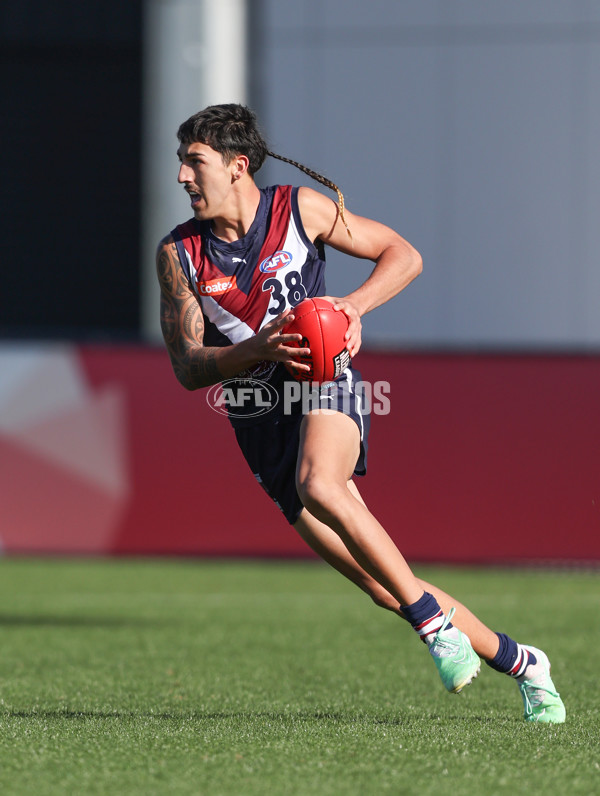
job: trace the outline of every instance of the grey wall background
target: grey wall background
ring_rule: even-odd
[[[3,243],[0,333],[7,337],[158,341],[158,298],[153,254],[158,240],[189,214],[189,205],[177,184],[176,129],[181,120],[211,102],[247,101],[256,108],[272,148],[324,172],[341,186],[350,209],[392,225],[424,254],[425,272],[399,298],[365,318],[365,345],[419,349],[600,350],[600,2],[596,0],[162,0],[54,0],[8,0],[0,5],[1,178],[4,198],[0,221]],[[370,265],[329,252],[329,292],[339,295],[359,284]],[[259,175],[260,181],[314,184],[293,168],[269,160]],[[235,62],[247,65],[245,87],[224,80]],[[246,46],[233,34],[247,20]]]
[[[600,338],[600,3],[586,0],[427,0],[421,3],[404,0],[305,0],[293,3],[264,0],[259,4],[265,24],[253,53],[257,59],[256,100],[272,148],[321,170],[340,185],[352,210],[392,225],[424,254],[424,273],[403,295],[365,319],[365,342],[374,346],[597,349]],[[329,291],[338,295],[363,279],[367,264],[330,253]],[[313,184],[292,168],[270,161],[261,172],[261,180]]]

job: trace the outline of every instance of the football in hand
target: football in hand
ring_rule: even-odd
[[[310,371],[296,370],[286,365],[290,373],[299,381],[308,381],[321,383],[331,381],[339,377],[350,363],[350,354],[346,347],[345,335],[348,329],[349,323],[347,316],[340,310],[335,310],[330,302],[321,298],[307,298],[292,309],[294,320],[284,328],[283,334],[298,333],[302,335],[302,340],[298,342],[294,341],[288,345],[301,348],[310,348],[310,356],[299,356],[294,359],[310,366]]]

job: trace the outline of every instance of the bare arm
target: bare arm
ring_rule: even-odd
[[[309,368],[296,362],[290,358],[305,350],[285,346],[289,341],[300,339],[300,335],[286,335],[280,333],[293,318],[291,314],[282,314],[263,327],[258,334],[237,344],[225,347],[212,347],[203,345],[204,327],[202,312],[196,297],[192,292],[180,264],[176,248],[170,235],[159,244],[156,261],[160,290],[160,322],[163,335],[175,374],[180,383],[189,390],[205,387],[234,376],[263,360],[282,361],[300,370]]]
[[[346,220],[352,234],[350,238],[339,216],[338,207],[332,200],[320,193],[309,188],[299,188],[299,205],[304,227],[311,240],[319,239],[338,250],[359,258],[369,259],[375,263],[373,270],[361,286],[344,297],[336,300],[336,305],[350,317],[350,328],[348,333],[349,349],[352,354],[356,353],[360,345],[360,317],[391,299],[407,286],[422,271],[422,259],[414,247],[392,229],[376,221],[345,212]]]

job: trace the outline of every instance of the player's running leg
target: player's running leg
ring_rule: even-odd
[[[358,564],[336,533],[329,527],[313,516],[304,508],[294,527],[302,538],[319,556],[369,595],[377,605],[393,612],[404,618],[399,602]],[[471,639],[472,646],[479,656],[486,659],[493,659],[499,648],[498,635],[492,631],[461,603],[436,586],[417,577],[417,581],[423,590],[433,595],[446,615],[454,608],[453,623]],[[354,482],[349,481],[347,487],[362,503],[362,499]]]
[[[491,666],[514,677],[519,685],[525,708],[525,720],[532,721],[560,723],[565,719],[565,709],[550,677],[550,665],[544,653],[531,647],[523,647],[528,654],[526,667],[522,670],[524,657],[517,644],[503,634],[498,634],[492,631],[461,603],[442,590],[432,584],[417,578],[424,591],[433,594],[446,616],[454,608],[453,623],[471,639],[474,650]],[[369,595],[376,604],[404,617],[398,601],[358,564],[335,532],[304,509],[294,527],[303,539],[319,556]],[[346,485],[356,499],[363,502],[357,487],[351,480]],[[536,660],[535,664],[529,664],[529,653],[533,653]]]
[[[323,411],[305,416],[302,422],[297,472],[297,490],[303,505],[312,515],[335,531],[356,563],[401,605],[402,613],[427,645],[445,687],[454,694],[459,692],[479,673],[480,663],[467,636],[451,623],[451,615],[445,615],[434,596],[424,590],[393,541],[365,505],[347,486],[359,454],[360,437],[356,423],[344,413]]]

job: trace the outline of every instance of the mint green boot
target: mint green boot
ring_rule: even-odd
[[[436,634],[433,641],[429,647],[429,651],[434,661],[441,679],[446,689],[452,693],[458,693],[476,677],[480,670],[481,663],[479,658],[472,648],[469,638],[456,627],[446,630],[446,626],[454,615],[455,609],[451,608],[442,626]]]
[[[528,666],[524,674],[517,680],[524,704],[524,717],[526,721],[544,723],[564,723],[566,716],[566,710],[558,692],[557,692],[550,675],[550,663],[546,654],[542,651],[533,647],[521,645],[526,649],[532,652],[538,660],[536,664]]]

